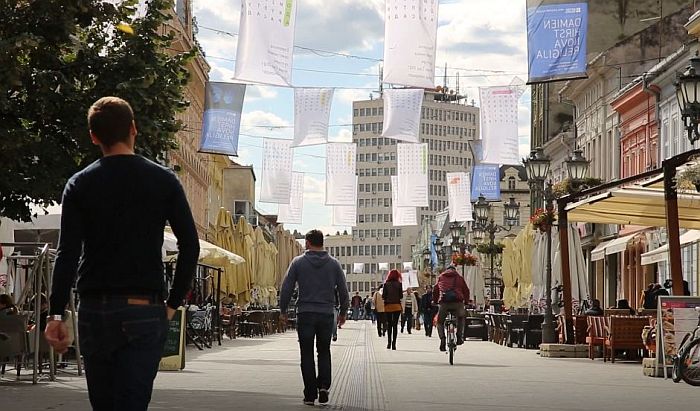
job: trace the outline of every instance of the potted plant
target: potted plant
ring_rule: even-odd
[[[700,192],[700,163],[696,163],[686,168],[678,174],[677,178],[678,188],[688,190],[694,187],[696,191]]]
[[[530,221],[534,229],[539,230],[544,233],[550,230],[553,224],[556,220],[556,216],[553,210],[552,211],[548,211],[539,207],[535,212],[530,218]]]
[[[480,253],[489,255],[494,254],[498,254],[502,253],[505,246],[503,243],[494,243],[493,246],[489,243],[482,243],[478,245],[477,246],[477,251]]]
[[[475,266],[477,263],[477,257],[474,255],[470,253],[466,253],[464,256],[464,265],[471,266]]]

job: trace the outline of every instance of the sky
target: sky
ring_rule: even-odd
[[[292,84],[297,87],[336,87],[330,120],[329,141],[351,142],[352,101],[368,99],[379,86],[379,68],[383,54],[384,22],[384,0],[299,0],[294,45],[322,51],[295,48],[293,65]],[[514,77],[527,79],[525,0],[440,0],[439,5],[439,20],[436,63],[436,86],[444,83],[444,67],[447,63],[448,87],[456,88],[456,73],[460,75],[460,93],[479,104],[478,87],[512,84]],[[256,195],[259,195],[262,167],[262,146],[264,137],[292,139],[293,135],[293,88],[251,85],[247,89],[243,108],[239,155],[234,161],[246,165],[253,165],[257,178]],[[197,37],[211,66],[210,81],[233,81],[241,0],[193,0],[193,7],[199,30]],[[331,226],[331,206],[325,206],[325,149],[322,145],[294,149],[294,171],[305,172],[303,221],[301,225],[284,224],[287,229],[304,232],[316,227],[330,234],[350,228]],[[529,153],[530,113],[530,91],[521,98],[519,108],[519,134],[521,155]],[[266,214],[277,214],[277,204],[256,202],[257,211]],[[345,57],[323,51],[354,55]]]

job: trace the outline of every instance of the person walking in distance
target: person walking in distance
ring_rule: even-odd
[[[404,298],[403,310],[401,320],[401,330],[402,334],[405,328],[409,334],[411,334],[414,319],[417,314],[418,310],[418,303],[413,292],[412,288],[407,288]]]
[[[304,404],[313,406],[317,398],[322,405],[328,402],[331,383],[331,358],[330,345],[333,328],[335,296],[337,290],[340,308],[337,321],[340,326],[345,323],[349,300],[345,276],[339,262],[323,249],[323,233],[319,230],[310,230],[305,237],[306,253],[293,259],[284,278],[280,293],[280,308],[283,321],[286,321],[286,312],[294,289],[298,284],[297,317],[297,329],[301,360],[301,369],[304,385]],[[314,341],[318,355],[318,375],[314,358]]]
[[[402,280],[400,272],[394,269],[389,272],[383,288],[382,294],[387,321],[387,349],[396,350],[396,342],[398,331],[398,324],[402,309],[403,290],[402,289]]]
[[[360,316],[360,312],[362,305],[362,299],[358,292],[356,292],[351,301],[352,314],[352,318],[354,321],[358,321]]]
[[[459,275],[453,266],[449,266],[443,273],[441,273],[433,290],[433,303],[439,304],[438,321],[437,328],[440,339],[440,351],[446,351],[446,339],[444,325],[448,312],[454,312],[457,318],[457,345],[463,345],[464,328],[464,324],[466,313],[464,303],[469,300],[470,294],[469,289],[463,277]]]
[[[102,97],[88,109],[87,118],[91,141],[100,147],[103,157],[69,178],[63,193],[60,237],[54,269],[49,314],[45,331],[46,340],[60,353],[66,352],[69,342],[68,331],[62,319],[76,277],[80,302],[78,320],[80,344],[84,361],[90,403],[95,410],[147,410],[164,345],[168,322],[180,305],[192,282],[199,253],[199,243],[194,221],[182,186],[172,171],[133,153],[137,131],[132,109],[126,101],[116,97]],[[173,282],[166,302],[163,264],[161,252],[165,222],[169,222],[178,241],[179,254]]]
[[[433,325],[433,318],[435,314],[435,308],[432,301],[432,287],[426,284],[425,288],[425,292],[421,298],[420,303],[423,316],[424,327],[426,336],[432,337]]]
[[[373,295],[373,299],[375,307],[376,312],[377,324],[377,329],[379,337],[383,337],[386,332],[386,319],[385,306],[382,294],[383,288],[383,284],[380,284],[378,288]]]

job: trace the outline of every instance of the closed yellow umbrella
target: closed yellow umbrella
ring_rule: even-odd
[[[516,280],[517,252],[515,249],[514,241],[508,237],[504,242],[505,247],[503,251],[502,260],[502,270],[504,290],[503,300],[505,305],[509,307],[514,307],[517,303],[516,299],[517,291],[515,287]]]
[[[518,293],[519,305],[521,307],[525,307],[529,305],[530,296],[532,293],[533,284],[532,261],[534,250],[534,243],[535,233],[531,224],[529,224],[523,228],[517,240],[519,241],[518,248],[520,252],[520,269]]]
[[[245,258],[246,262],[236,267],[238,272],[236,278],[237,287],[236,288],[238,296],[239,304],[243,305],[249,302],[251,297],[250,292],[252,287],[251,280],[252,254],[253,241],[251,237],[251,228],[244,217],[241,217],[235,227],[234,233],[235,253]]]

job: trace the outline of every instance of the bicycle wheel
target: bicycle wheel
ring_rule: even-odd
[[[678,369],[678,373],[683,380],[687,383],[694,386],[700,386],[700,339],[693,340],[679,359]]]

